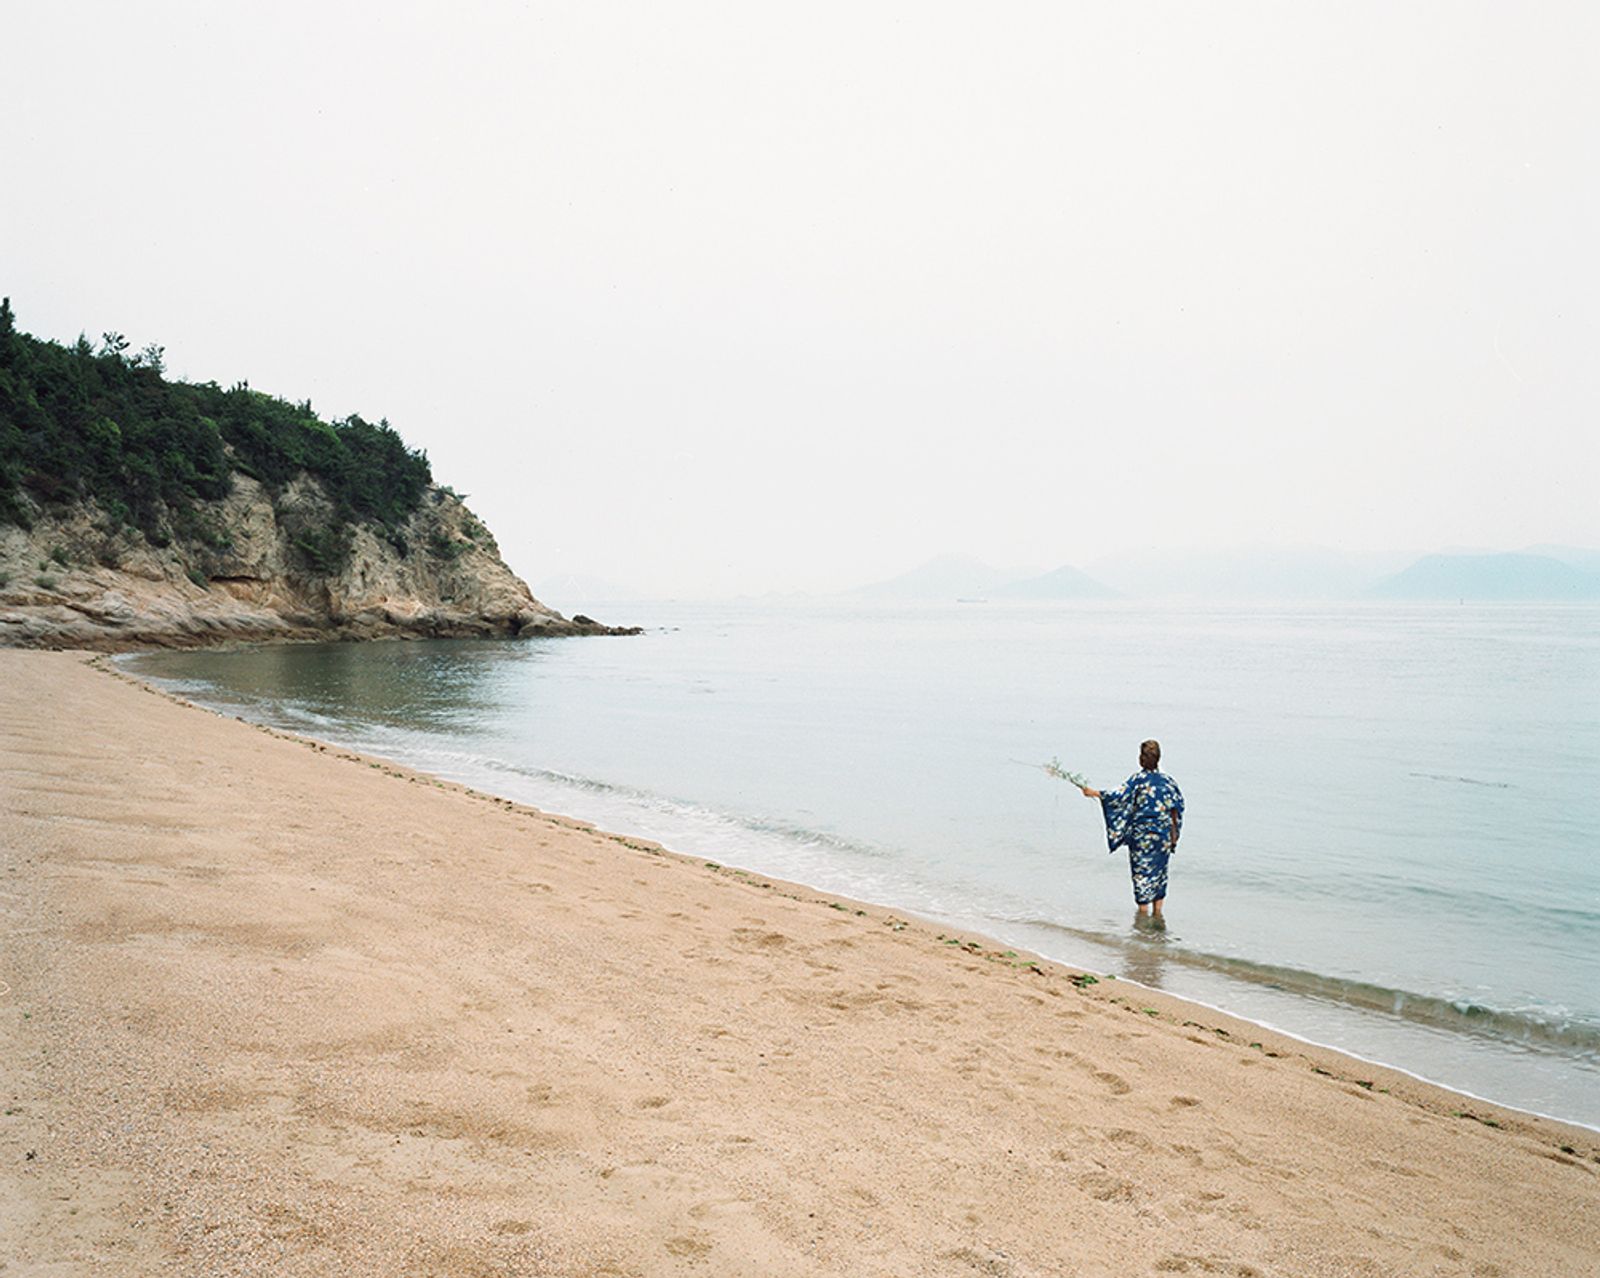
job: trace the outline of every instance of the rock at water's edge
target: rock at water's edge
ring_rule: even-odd
[[[30,528],[0,525],[0,645],[114,650],[154,646],[199,647],[228,642],[406,637],[506,637],[638,633],[638,628],[606,627],[586,617],[567,618],[534,598],[526,584],[505,565],[487,529],[451,491],[434,486],[394,541],[363,524],[354,526],[349,557],[339,571],[320,575],[306,568],[286,525],[328,519],[329,501],[315,480],[303,476],[272,500],[257,481],[236,472],[233,492],[221,501],[203,504],[201,516],[219,532],[211,544],[154,546],[136,531],[116,528],[92,503],[41,509]]]

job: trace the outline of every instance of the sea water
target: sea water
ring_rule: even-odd
[[[231,714],[360,749],[704,858],[867,900],[1188,997],[1499,1102],[1600,1127],[1600,872],[1596,784],[1600,776],[1600,610],[1592,607],[1383,606],[1203,607],[1122,603],[1069,605],[635,604],[605,614],[648,627],[640,637],[287,646],[132,657],[133,670]],[[1189,804],[1161,933],[1135,925],[1126,854],[1108,855],[1099,806],[1037,766],[1052,758],[1110,788],[1136,770],[1138,743],[1155,736]]]

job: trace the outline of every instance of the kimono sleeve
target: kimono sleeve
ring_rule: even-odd
[[[1102,791],[1100,798],[1107,836],[1108,852],[1113,852],[1127,843],[1134,813],[1134,794],[1131,784],[1126,784],[1113,791]]]

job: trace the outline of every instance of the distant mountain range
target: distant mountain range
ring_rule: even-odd
[[[1232,600],[1310,600],[1358,597],[1376,581],[1404,567],[1411,557],[1405,554],[1369,554],[1308,546],[1283,548],[1249,547],[1225,551],[1131,551],[1105,557],[1087,564],[1088,571],[1129,596]]]
[[[933,558],[902,574],[861,587],[852,593],[886,599],[949,599],[986,596],[991,589],[1007,580],[1007,574],[987,564],[957,555],[941,555]]]
[[[1117,592],[1071,565],[1064,565],[1041,575],[1008,582],[997,587],[991,592],[994,596],[1012,599],[1087,599],[1116,597]]]
[[[1513,553],[1470,554],[1464,553],[1427,555],[1374,585],[1367,593],[1373,598],[1427,600],[1498,601],[1600,601],[1600,571],[1588,570],[1550,554],[1517,552]],[[1577,552],[1581,560],[1600,561],[1595,552]]]
[[[1041,575],[1018,575],[962,556],[942,554],[904,573],[860,588],[852,593],[873,598],[916,600],[975,600],[991,598],[1026,599],[1086,599],[1115,597],[1115,591],[1073,567],[1064,565]]]
[[[1232,602],[1393,600],[1491,602],[1600,602],[1600,550],[1543,543],[1508,552],[1453,546],[1428,555],[1350,552],[1321,547],[1249,548],[1232,551],[1131,551],[1092,561],[1084,569],[1065,564],[1048,571],[1002,568],[956,553],[936,556],[903,573],[842,593],[857,599],[941,602],[974,601],[1016,602],[1084,601],[1120,598]],[[615,581],[587,575],[570,574],[539,579],[537,597],[567,612],[601,610],[607,605],[662,597]],[[816,596],[804,591],[759,596],[755,601],[800,600]]]
[[[859,597],[910,600],[1081,600],[1119,597],[1273,600],[1352,599],[1579,602],[1600,600],[1600,550],[1543,544],[1513,553],[1453,549],[1408,560],[1404,555],[1361,554],[1318,548],[1224,552],[1137,552],[1095,561],[1094,576],[1067,564],[1043,574],[1012,573],[960,555],[937,556],[899,575],[851,591]]]

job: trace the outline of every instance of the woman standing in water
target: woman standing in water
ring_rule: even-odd
[[[1115,791],[1103,792],[1085,785],[1079,787],[1084,796],[1101,800],[1110,852],[1125,844],[1129,852],[1134,895],[1139,916],[1161,917],[1167,886],[1169,857],[1175,852],[1185,805],[1177,784],[1169,776],[1157,770],[1160,759],[1160,743],[1148,739],[1140,745],[1140,770]]]

